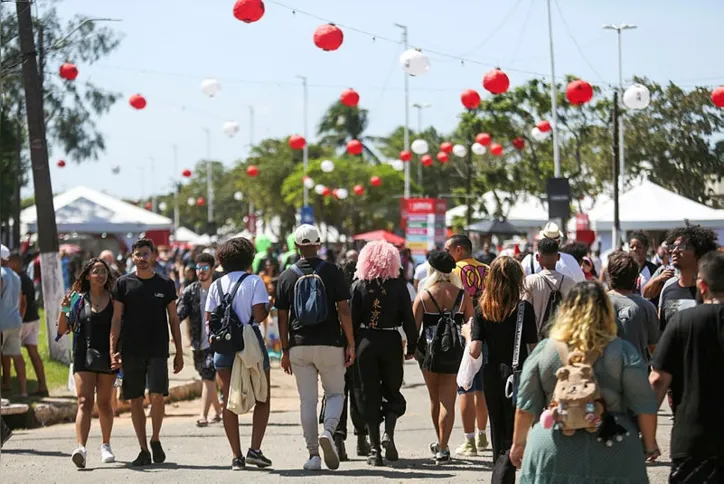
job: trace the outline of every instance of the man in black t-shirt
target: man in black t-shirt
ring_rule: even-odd
[[[671,438],[671,449],[672,469],[669,483],[696,482],[724,482],[724,415],[721,411],[721,404],[724,399],[724,387],[720,384],[724,379],[724,253],[710,252],[700,260],[697,290],[702,297],[704,304],[677,313],[671,318],[656,349],[650,381],[660,404],[670,387],[675,405],[675,418]]]
[[[319,447],[323,449],[325,462],[328,468],[335,469],[339,467],[339,456],[333,437],[343,409],[345,380],[345,368],[353,363],[355,356],[355,347],[349,302],[350,294],[342,273],[334,264],[323,261],[316,256],[320,245],[320,238],[316,228],[310,225],[300,225],[295,232],[295,244],[301,255],[301,260],[283,272],[278,281],[276,303],[282,352],[281,365],[285,372],[295,376],[300,396],[300,417],[310,459],[303,465],[305,470],[321,470]],[[295,292],[298,288],[297,281],[302,277],[299,273],[305,276],[316,274],[323,282],[327,304],[327,319],[315,325],[302,326],[295,312]],[[324,419],[324,431],[318,439],[317,409],[318,397],[317,391],[319,378],[321,378],[326,400]],[[340,323],[348,345],[344,349]]]
[[[114,312],[111,331],[111,359],[114,369],[123,369],[123,397],[131,402],[132,419],[141,450],[137,458],[131,464],[135,466],[149,465],[152,457],[154,463],[165,462],[165,454],[158,439],[164,415],[164,396],[168,395],[169,324],[175,345],[174,373],[178,373],[183,367],[183,350],[176,306],[176,291],[174,282],[154,272],[154,246],[152,240],[140,239],[132,245],[132,257],[137,271],[119,278],[113,291],[114,303]],[[143,403],[146,385],[150,392],[152,425],[153,431],[150,443],[153,457],[148,450],[145,427],[146,420]]]

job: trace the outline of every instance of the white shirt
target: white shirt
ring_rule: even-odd
[[[232,307],[241,323],[246,324],[251,320],[252,314],[252,307],[258,304],[266,304],[269,302],[267,289],[260,277],[256,275],[248,275],[241,284],[237,292],[233,302]],[[239,279],[245,272],[237,271],[224,275],[220,280],[223,293],[228,294]],[[220,304],[220,299],[217,288],[217,282],[213,282],[211,286],[207,297],[205,311],[211,312]]]
[[[427,276],[428,272],[428,266],[427,262],[426,262],[417,266],[414,273],[414,280],[418,281],[418,282],[425,278]]]
[[[573,279],[576,283],[586,280],[583,272],[575,257],[567,253],[560,252],[560,258],[556,265],[556,271]],[[529,254],[522,261],[522,265],[526,275],[531,275],[531,258],[533,257],[534,274],[540,272],[541,267],[534,254]]]

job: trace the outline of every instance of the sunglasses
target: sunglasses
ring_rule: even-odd
[[[196,270],[201,271],[207,271],[211,269],[212,268],[208,265],[207,265],[203,264],[205,265],[197,265],[195,266]]]
[[[692,244],[688,243],[678,243],[680,244],[675,244],[669,247],[669,252],[674,252],[675,250],[684,251],[689,250],[693,250],[694,248]]]

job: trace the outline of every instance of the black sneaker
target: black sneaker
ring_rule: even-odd
[[[439,465],[443,465],[448,464],[452,461],[449,449],[445,451],[438,451],[434,458],[435,462],[435,464]]]
[[[367,439],[366,435],[357,434],[357,443],[356,450],[357,456],[365,457],[369,454],[370,450],[370,445]]]
[[[382,466],[384,465],[382,456],[380,448],[372,448],[369,455],[367,457],[367,464],[373,466]]]
[[[231,467],[233,471],[241,470],[245,469],[245,461],[243,456],[239,456],[241,457],[237,457],[232,460],[232,465]]]
[[[142,449],[137,457],[131,464],[133,466],[141,466],[150,465],[152,462],[151,453],[147,450]]]
[[[397,461],[399,458],[399,454],[395,444],[393,435],[385,433],[382,440],[381,444],[385,451],[385,458],[390,461]]]
[[[260,468],[264,468],[272,466],[272,461],[263,455],[262,450],[255,450],[249,449],[246,458],[247,463],[255,465]]]
[[[151,450],[153,455],[153,463],[162,463],[166,461],[166,456],[162,448],[160,441],[150,441]]]
[[[349,460],[346,450],[344,438],[340,435],[334,434],[334,441],[337,448],[340,462]]]

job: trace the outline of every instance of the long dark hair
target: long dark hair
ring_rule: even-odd
[[[492,263],[485,280],[485,290],[480,301],[480,308],[484,319],[493,322],[502,322],[517,308],[524,288],[524,280],[525,276],[521,264],[513,258],[506,256],[499,256]]]
[[[104,289],[110,292],[112,290],[114,281],[108,264],[104,260],[97,258],[92,258],[87,262],[74,282],[71,290],[80,293],[85,294],[89,292],[90,288],[90,282],[87,278],[93,266],[101,262],[107,271],[107,278]]]

